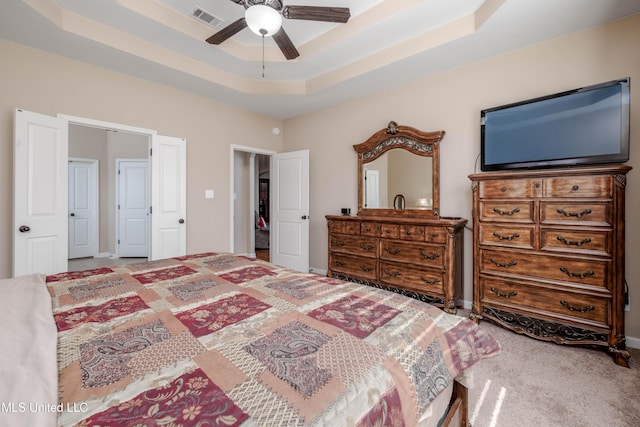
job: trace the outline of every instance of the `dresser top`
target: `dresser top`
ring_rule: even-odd
[[[552,176],[574,176],[597,175],[604,175],[625,174],[631,170],[631,166],[619,164],[611,164],[613,165],[591,166],[581,166],[561,168],[537,169],[521,169],[505,171],[485,172],[469,175],[469,178],[473,181],[477,181],[499,179],[547,177]]]
[[[459,217],[444,217],[422,218],[400,217],[365,215],[327,215],[324,217],[328,220],[355,222],[370,222],[415,225],[446,227],[463,227],[468,221],[467,219]]]

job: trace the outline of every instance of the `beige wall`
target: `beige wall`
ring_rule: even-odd
[[[182,137],[187,139],[187,252],[192,252],[230,250],[230,178],[230,144],[249,146],[267,150],[282,151],[282,136],[274,136],[270,130],[274,127],[283,127],[282,121],[249,112],[209,99],[36,50],[0,39],[0,156],[0,239],[0,278],[10,277],[12,261],[13,210],[12,205],[13,181],[13,124],[14,110],[18,108],[54,116],[59,113],[142,128],[157,130],[158,134]],[[215,199],[204,199],[204,189],[215,189]]]
[[[640,217],[640,103],[640,14],[624,20],[435,75],[407,84],[400,84],[394,89],[290,120],[284,123],[284,150],[310,148],[311,186],[311,266],[327,269],[327,235],[325,214],[340,214],[340,207],[357,207],[357,158],[352,146],[365,140],[391,120],[427,131],[447,130],[441,145],[441,214],[447,216],[461,216],[471,219],[472,197],[468,175],[480,170],[475,161],[480,152],[479,115],[481,109],[623,77],[631,76],[631,166],[635,167],[629,174],[627,183],[626,274],[631,296],[631,310],[626,317],[627,335],[640,339],[640,265],[636,260],[640,258],[640,222],[633,220]],[[472,244],[471,231],[465,232],[465,269],[464,300],[472,301]]]

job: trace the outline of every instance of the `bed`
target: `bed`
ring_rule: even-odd
[[[410,298],[379,289],[312,274],[298,273],[266,262],[225,253],[205,253],[170,259],[47,276],[32,275],[0,282],[3,296],[0,339],[14,343],[10,352],[3,352],[0,375],[2,381],[0,425],[121,426],[153,425],[296,426],[439,425],[459,417],[455,425],[466,425],[466,388],[461,380],[478,361],[501,351],[497,341],[471,321]]]

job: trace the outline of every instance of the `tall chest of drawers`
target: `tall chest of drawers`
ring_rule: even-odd
[[[449,312],[456,313],[456,298],[462,297],[463,229],[468,220],[462,219],[432,219],[380,217],[374,216],[330,216],[326,216],[328,227],[329,267],[327,275],[404,294],[441,307]]]
[[[610,166],[475,174],[470,176],[473,192],[474,290],[472,318],[487,319],[516,332],[535,338],[563,344],[596,345],[609,351],[617,364],[628,366],[629,353],[625,349],[624,319],[625,289],[624,267],[625,251],[624,228],[626,175],[630,166]]]

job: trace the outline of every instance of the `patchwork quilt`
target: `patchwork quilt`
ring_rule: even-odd
[[[59,399],[64,409],[58,416],[58,425],[101,426],[165,425],[170,426],[262,426],[415,425],[432,400],[461,373],[483,358],[499,353],[499,344],[468,319],[448,314],[433,306],[387,291],[330,278],[291,271],[265,262],[224,253],[205,253],[178,258],[48,276],[47,282],[58,332]]]

